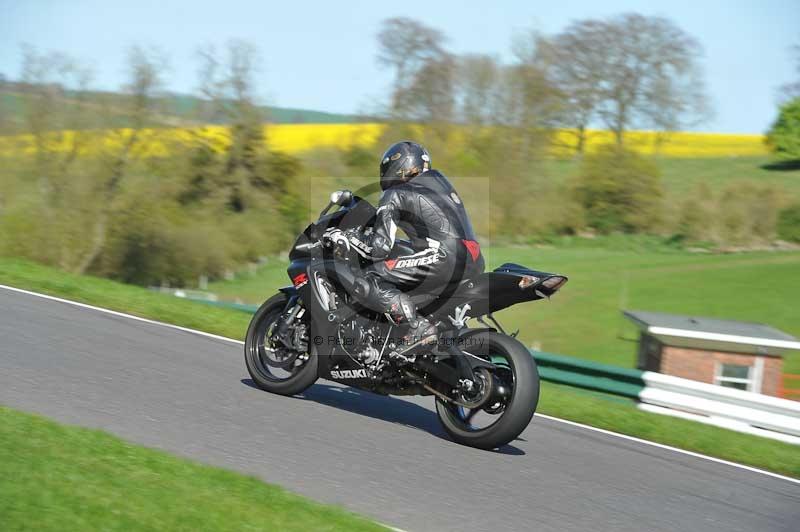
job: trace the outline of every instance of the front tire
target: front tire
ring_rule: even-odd
[[[509,398],[497,420],[482,429],[470,424],[471,416],[464,414],[464,409],[440,398],[436,399],[437,414],[445,430],[454,441],[461,444],[487,450],[495,449],[511,442],[523,432],[530,422],[537,407],[539,395],[539,375],[534,359],[526,348],[516,339],[496,332],[487,331],[478,333],[469,337],[469,352],[480,357],[495,360],[504,359],[513,377],[513,387]]]
[[[283,395],[297,395],[312,385],[318,379],[318,358],[313,352],[309,353],[308,359],[288,376],[282,377],[276,377],[264,359],[265,344],[269,341],[267,337],[271,327],[278,319],[285,310],[289,300],[285,294],[279,293],[263,303],[253,317],[247,331],[245,343],[245,360],[247,369],[253,381],[260,389],[273,393]]]

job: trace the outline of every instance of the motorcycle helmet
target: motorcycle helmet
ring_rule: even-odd
[[[399,183],[406,182],[412,178],[430,169],[431,160],[429,154],[425,148],[417,143],[409,141],[401,141],[390,146],[381,158],[380,169],[380,180],[381,188],[385,190]]]

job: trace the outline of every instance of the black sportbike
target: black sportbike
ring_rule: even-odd
[[[332,228],[361,231],[371,226],[376,209],[367,201],[347,191],[337,191],[316,222],[308,226],[291,249],[288,273],[293,285],[281,289],[257,310],[248,329],[245,346],[246,366],[255,384],[264,390],[283,395],[299,394],[321,377],[382,395],[434,395],[439,419],[452,439],[462,444],[483,449],[494,449],[513,441],[528,425],[538,404],[539,378],[534,358],[513,334],[507,334],[491,313],[518,303],[551,297],[567,280],[566,276],[536,271],[510,262],[473,278],[460,280],[438,294],[411,294],[421,313],[438,326],[439,340],[409,354],[401,343],[409,325],[396,325],[388,316],[361,306],[353,297],[364,259],[352,250],[339,253],[324,235]],[[399,256],[412,253],[408,244],[398,239],[395,251]],[[465,324],[473,317],[483,326],[471,329]],[[335,204],[340,208],[329,214]]]

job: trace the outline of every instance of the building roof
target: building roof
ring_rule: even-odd
[[[684,346],[708,349],[778,355],[787,350],[800,350],[800,341],[795,337],[768,325],[758,323],[702,317],[690,316],[644,311],[624,311],[624,315],[638,326],[642,331],[654,336],[667,345]]]

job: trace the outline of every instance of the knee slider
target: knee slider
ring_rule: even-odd
[[[371,289],[369,281],[362,277],[357,277],[354,282],[353,290],[356,297],[360,299],[364,299],[368,297],[370,293]]]

